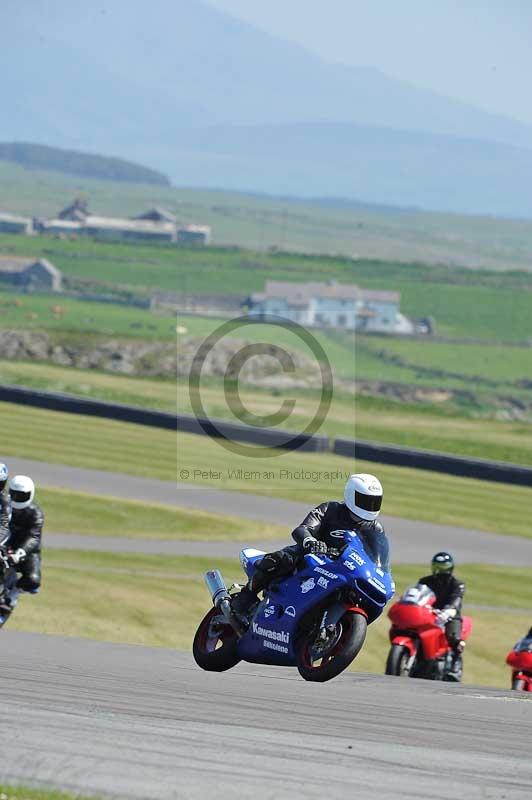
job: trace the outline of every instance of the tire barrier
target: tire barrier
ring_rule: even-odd
[[[121,421],[171,430],[176,430],[176,418],[174,414],[125,405],[112,403],[88,398],[81,398],[61,393],[48,392],[32,390],[14,386],[0,386],[0,401],[7,402],[44,409]]]
[[[288,431],[281,429],[252,427],[241,423],[233,423],[220,420],[201,419],[193,416],[177,415],[177,430],[182,433],[204,434],[214,438],[223,438],[258,445],[263,447],[305,451],[318,453],[323,452],[329,452],[331,443],[328,437],[324,436],[297,434],[287,439]]]
[[[0,401],[63,412],[97,417],[188,433],[209,435],[214,438],[226,437],[230,439],[273,448],[282,448],[287,439],[287,431],[270,428],[259,428],[218,420],[211,421],[186,415],[180,415],[88,398],[81,398],[61,393],[38,391],[15,386],[0,386]],[[295,434],[290,440],[290,448],[311,452],[330,451],[330,442],[327,436],[308,436]]]
[[[226,436],[231,439],[272,448],[283,448],[286,438],[287,431],[270,428],[259,428],[218,420],[197,419],[193,416],[175,414],[58,393],[40,391],[14,386],[2,385],[0,389],[0,401],[57,411],[97,417],[170,430],[183,433],[206,435],[216,438]],[[532,488],[532,468],[506,463],[457,456],[436,452],[350,439],[337,439],[333,442],[326,436],[306,436],[302,434],[295,441],[298,450],[317,453],[332,452],[336,455],[389,465],[433,471],[450,475],[523,486]],[[289,449],[295,449],[293,438]]]
[[[338,455],[382,464],[427,470],[457,476],[524,486],[532,487],[532,468],[506,463],[451,455],[443,453],[349,439],[336,439],[332,451]]]

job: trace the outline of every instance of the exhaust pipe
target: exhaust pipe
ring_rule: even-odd
[[[224,600],[230,600],[230,596],[222,576],[219,570],[215,569],[208,571],[205,575],[205,582],[210,593],[213,603],[218,609]]]
[[[232,611],[230,600],[231,598],[219,569],[214,569],[208,571],[205,575],[205,581],[215,607],[220,610],[231,626],[240,637],[246,631],[240,623]]]

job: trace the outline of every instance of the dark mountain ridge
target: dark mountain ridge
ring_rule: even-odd
[[[165,175],[150,168],[118,158],[80,152],[24,142],[0,143],[0,160],[6,161],[18,164],[29,169],[37,169],[57,171],[65,174],[76,175],[96,179],[123,182],[131,182],[166,186],[170,185],[170,181]]]

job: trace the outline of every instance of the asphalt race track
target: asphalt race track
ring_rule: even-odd
[[[272,550],[289,543],[289,533],[301,520],[310,508],[307,504],[212,488],[79,468],[24,459],[7,458],[12,473],[26,473],[32,475],[38,486],[66,489],[135,500],[141,499],[152,502],[237,516],[250,520],[250,531],[253,521],[268,521],[286,526],[287,538],[280,542],[259,542],[252,536],[252,545]],[[392,550],[392,561],[396,563],[425,563],[435,551],[443,549],[451,550],[459,562],[503,564],[517,566],[532,566],[532,541],[520,537],[506,536],[454,527],[406,520],[383,515],[382,520],[389,534]],[[54,535],[46,530],[46,546],[82,549],[187,555],[209,555],[223,557],[236,557],[240,546],[229,542],[190,542],[122,539],[68,535]]]
[[[223,675],[203,673],[188,653],[2,631],[0,696],[3,709],[2,780],[64,787],[84,793],[102,793],[139,800],[218,797],[267,799],[355,797],[515,800],[532,796],[532,699],[505,691],[349,673],[323,685],[305,683],[294,670],[241,664]]]
[[[0,634],[0,694],[4,723],[1,777],[3,781],[58,787],[78,793],[142,800],[197,800],[210,797],[263,800],[363,797],[451,800],[523,800],[532,796],[532,698],[507,691],[348,673],[324,685],[305,683],[295,670],[243,664],[222,675],[201,672],[188,653],[2,630]],[[283,522],[289,531],[308,509],[304,504],[63,466],[9,459],[12,471],[32,473],[39,485],[235,514],[248,519]],[[424,561],[435,549],[450,548],[463,561],[532,565],[532,541],[390,518],[384,520],[391,536],[394,561]],[[45,546],[120,551],[235,556],[241,545],[231,542],[153,541],[45,532]]]

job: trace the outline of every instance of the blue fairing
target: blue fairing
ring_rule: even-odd
[[[346,547],[338,558],[308,555],[304,556],[304,566],[296,573],[269,588],[264,600],[260,604],[248,630],[238,641],[239,656],[246,661],[292,666],[296,664],[294,641],[298,625],[305,614],[328,598],[331,606],[335,603],[338,590],[349,590],[358,597],[358,604],[368,616],[368,622],[374,621],[394,594],[395,586],[389,569],[382,569],[368,554],[357,534],[345,531],[339,544]],[[241,552],[241,563],[249,579],[254,575],[256,564],[265,553],[247,548]]]

